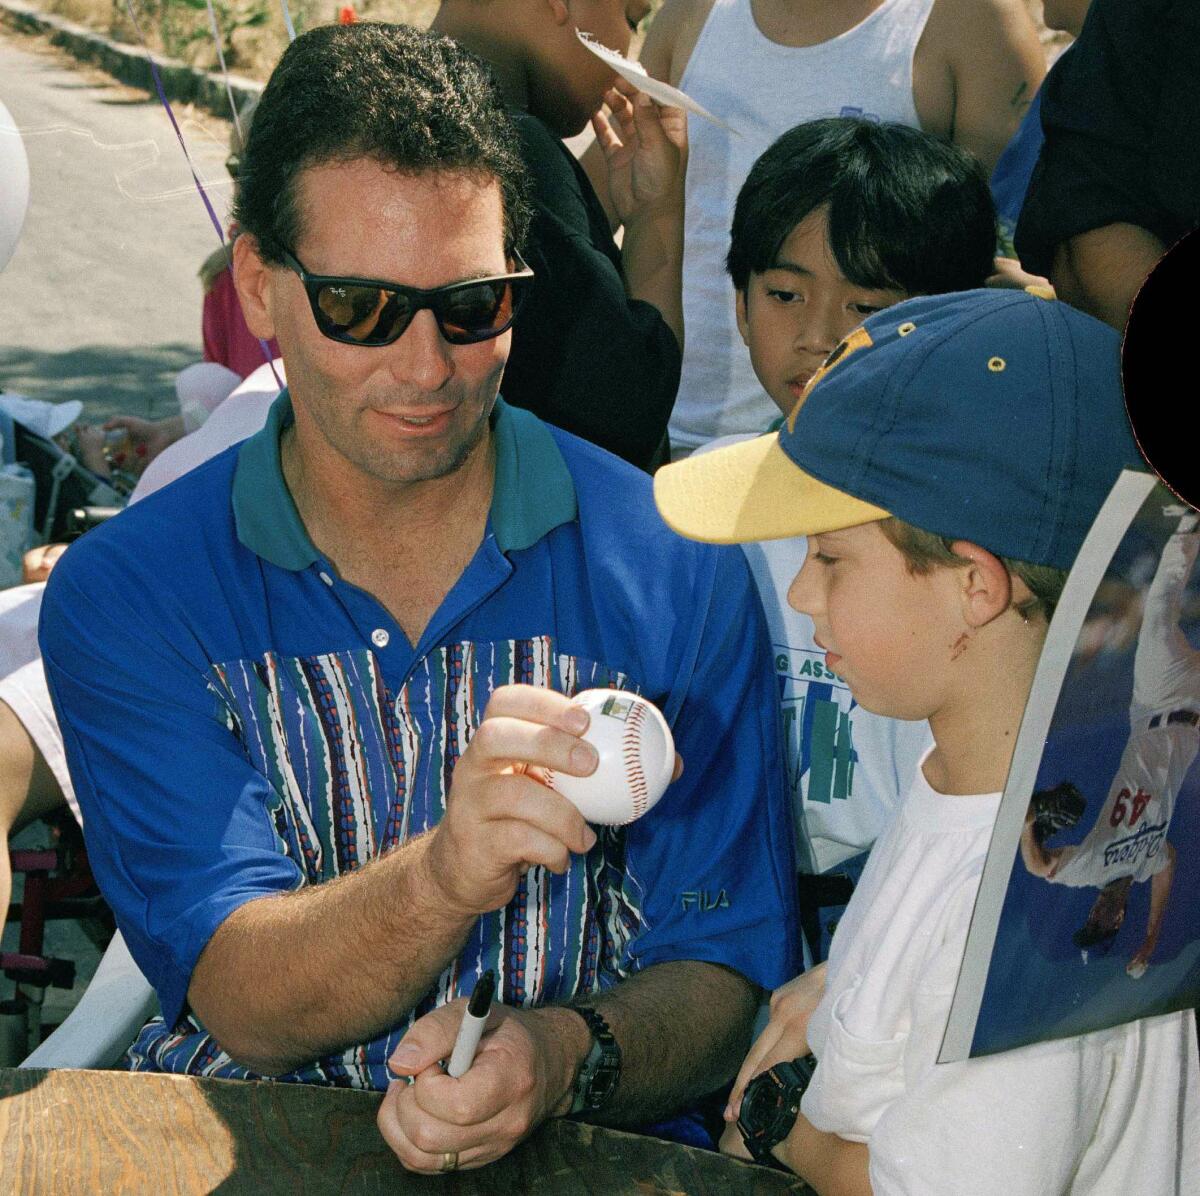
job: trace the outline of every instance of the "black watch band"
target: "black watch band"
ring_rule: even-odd
[[[783,1167],[772,1153],[773,1148],[790,1133],[799,1115],[801,1099],[810,1082],[816,1066],[816,1059],[810,1054],[790,1062],[781,1062],[750,1080],[743,1095],[737,1124],[747,1149],[756,1162],[778,1168]]]
[[[611,1100],[620,1078],[622,1059],[621,1050],[603,1017],[593,1008],[585,1006],[569,1006],[573,1011],[583,1018],[592,1036],[592,1046],[582,1065],[576,1078],[572,1104],[568,1114],[591,1113],[601,1110]]]

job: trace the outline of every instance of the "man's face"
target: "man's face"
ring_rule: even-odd
[[[601,106],[605,94],[617,77],[612,69],[578,42],[575,29],[588,33],[596,42],[627,55],[634,29],[650,10],[649,0],[566,0],[567,22],[557,28],[543,60],[544,74],[531,83],[531,109],[561,136],[573,136],[582,131],[590,118]]]
[[[791,414],[804,386],[835,346],[870,315],[911,296],[907,292],[859,287],[845,278],[828,244],[828,210],[824,207],[814,210],[796,226],[784,242],[772,268],[751,275],[747,290],[736,294],[737,323],[759,382],[784,414]]]
[[[1104,942],[1119,931],[1124,921],[1129,893],[1132,885],[1132,877],[1126,877],[1110,883],[1100,890],[1080,933],[1094,943]]]
[[[955,632],[952,628],[954,570],[936,568],[925,574],[910,573],[905,558],[884,535],[876,522],[809,537],[807,559],[788,590],[788,604],[813,619],[817,645],[826,651],[825,667],[844,678],[858,703],[874,713],[905,719],[927,718],[939,708],[945,696],[941,673]]]
[[[397,341],[371,348],[326,339],[318,330],[302,283],[295,273],[281,265],[267,271],[266,302],[287,370],[296,418],[297,446],[306,469],[342,471],[389,484],[427,481],[457,471],[484,438],[511,341],[511,332],[476,344],[456,346],[444,341],[431,310],[420,310]],[[446,172],[403,175],[367,158],[344,163],[329,163],[305,169],[296,181],[302,231],[299,245],[289,247],[309,273],[375,279],[427,289],[511,270],[504,249],[502,194],[498,183]]]

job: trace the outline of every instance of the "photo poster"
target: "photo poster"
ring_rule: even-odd
[[[1127,472],[1118,481],[1080,552],[1047,635],[992,838],[939,1061],[949,1062],[1087,1032],[1200,1004],[1200,659],[1200,516],[1149,475]]]

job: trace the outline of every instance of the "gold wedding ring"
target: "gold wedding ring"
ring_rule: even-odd
[[[442,1172],[449,1172],[454,1171],[458,1168],[459,1162],[459,1153],[456,1151],[447,1151],[442,1154],[441,1163],[439,1169]]]

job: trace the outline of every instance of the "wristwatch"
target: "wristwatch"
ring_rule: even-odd
[[[584,1019],[592,1036],[592,1044],[576,1078],[570,1114],[593,1113],[603,1108],[611,1099],[619,1081],[622,1063],[621,1050],[603,1017],[592,1008],[585,1006],[569,1006]]]
[[[772,1153],[772,1149],[790,1133],[799,1114],[801,1099],[811,1080],[816,1066],[816,1059],[810,1054],[789,1062],[783,1061],[752,1079],[744,1091],[737,1124],[749,1153],[756,1162],[778,1168],[782,1166]]]

